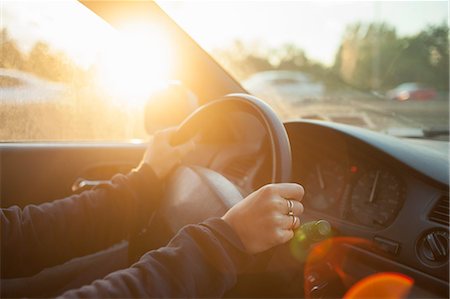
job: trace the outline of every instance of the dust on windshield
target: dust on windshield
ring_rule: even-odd
[[[449,58],[447,2],[317,2],[291,1],[267,2],[230,2],[198,3],[194,2],[160,3],[163,8],[202,46],[207,50],[250,92],[270,103],[284,120],[295,118],[316,119],[349,124],[385,132],[408,136],[410,129],[448,130],[449,120],[448,92],[449,88]]]
[[[79,2],[67,0],[68,1],[1,1],[0,54],[0,141],[14,142],[81,141],[135,141],[147,139],[147,135],[144,125],[143,107],[153,91],[158,89],[161,83],[166,81],[170,71],[171,52],[164,35],[159,29],[159,24],[151,21],[139,23],[133,17],[124,21],[122,28],[116,30]]]

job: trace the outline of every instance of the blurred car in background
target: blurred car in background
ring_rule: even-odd
[[[273,71],[265,71],[256,73],[242,83],[245,88],[255,94],[274,93],[285,98],[292,100],[300,100],[308,98],[308,99],[323,96],[325,88],[322,83],[314,81],[309,75],[299,71],[275,70]]]
[[[420,83],[408,82],[410,83],[404,83],[391,90],[387,92],[388,99],[395,100],[403,101],[410,100],[430,100],[436,98],[437,94],[436,90],[433,88]]]
[[[57,102],[61,101],[62,96],[67,92],[67,88],[64,84],[48,81],[38,77],[30,73],[12,69],[6,69],[0,68],[0,91],[2,95],[2,102],[5,104],[9,102],[14,103],[27,103],[48,102],[50,101]]]

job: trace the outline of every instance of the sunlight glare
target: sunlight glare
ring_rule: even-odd
[[[105,48],[105,52],[101,58],[101,66],[98,74],[101,87],[108,95],[118,100],[120,104],[136,106],[143,106],[151,93],[161,87],[164,83],[168,81],[171,68],[171,50],[168,38],[164,35],[164,31],[152,24],[142,22],[140,23],[129,23],[122,28],[118,33],[118,38],[110,42]]]

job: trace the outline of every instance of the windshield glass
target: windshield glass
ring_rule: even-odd
[[[144,123],[144,108],[149,96],[170,80],[176,79],[171,77],[172,47],[163,26],[155,20],[125,19],[122,25],[114,28],[79,2],[68,0],[64,1],[0,1],[1,12],[0,43],[1,50],[0,73],[0,141],[14,142],[31,141],[36,142],[59,141],[127,141],[147,138]]]
[[[359,2],[251,1],[228,1],[201,2],[183,1],[179,2],[160,2],[161,6],[205,49],[250,92],[268,102],[284,120],[296,118],[316,119],[344,123],[389,133],[407,136],[413,132],[438,130],[447,135],[449,122],[448,84],[449,80],[448,10],[447,1],[399,2]]]

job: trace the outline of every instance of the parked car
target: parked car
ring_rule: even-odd
[[[421,83],[404,83],[391,90],[387,92],[387,97],[392,100],[405,101],[410,100],[414,100],[423,101],[430,100],[436,98],[437,94],[436,90],[433,88]]]
[[[67,88],[64,84],[52,82],[41,78],[33,74],[18,70],[0,68],[0,81],[1,103],[5,104],[10,103],[20,103],[24,104],[28,103],[57,102],[61,101],[65,92],[67,92]]]
[[[277,71],[265,71],[254,74],[249,78],[242,82],[242,85],[248,90],[254,94],[276,94],[286,99],[289,99],[293,101],[305,99],[317,98],[323,96],[325,88],[323,84],[312,79],[311,76],[303,72],[297,71],[275,70]]]

